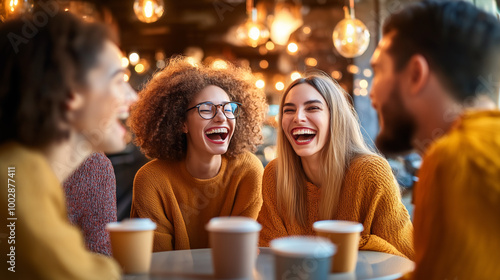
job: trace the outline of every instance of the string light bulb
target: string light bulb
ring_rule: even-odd
[[[134,8],[134,12],[139,20],[146,23],[150,23],[155,22],[160,18],[161,18],[164,12],[164,4],[163,0],[135,0],[133,8]]]
[[[350,0],[350,14],[347,7],[344,7],[345,19],[341,20],[336,26],[332,35],[334,46],[341,55],[347,58],[353,58],[362,55],[368,47],[370,40],[370,34],[364,23],[355,18],[354,9],[354,4],[353,0]]]

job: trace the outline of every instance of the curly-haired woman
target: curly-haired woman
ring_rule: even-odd
[[[314,73],[295,81],[285,90],[280,106],[279,119],[281,126],[278,133],[278,158],[267,165],[263,176],[263,206],[258,218],[263,227],[260,237],[260,246],[268,246],[271,239],[289,235],[315,235],[312,224],[319,220],[347,220],[362,223],[364,227],[359,245],[359,249],[381,251],[411,258],[413,257],[412,238],[412,226],[409,215],[401,201],[396,181],[386,160],[371,151],[363,140],[355,111],[349,103],[342,88],[329,77],[319,73]]]
[[[166,68],[157,74],[139,94],[139,100],[132,110],[129,124],[136,137],[136,142],[147,156],[154,159],[139,170],[135,177],[131,217],[149,217],[157,224],[154,240],[154,251],[202,248],[208,247],[208,234],[204,227],[211,218],[219,216],[246,216],[256,219],[262,205],[261,186],[263,170],[262,164],[256,156],[251,153],[261,141],[261,124],[264,118],[265,95],[255,87],[253,78],[249,71],[229,64],[223,69],[191,64],[181,57],[170,59]]]

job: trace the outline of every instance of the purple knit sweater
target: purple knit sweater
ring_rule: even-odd
[[[94,153],[85,160],[82,164],[63,184],[66,194],[66,201],[69,219],[72,223],[80,228],[84,236],[85,242],[88,249],[94,252],[110,256],[111,250],[109,235],[104,228],[106,224],[117,220],[116,199],[116,181],[114,171],[111,162],[104,154],[98,153]]]

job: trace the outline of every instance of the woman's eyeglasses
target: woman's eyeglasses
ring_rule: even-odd
[[[216,105],[211,102],[203,102],[199,104],[186,110],[187,112],[193,109],[197,108],[200,116],[204,119],[213,119],[217,115],[219,105],[223,109],[222,111],[224,115],[225,115],[227,119],[234,119],[238,117],[240,110],[241,103],[235,102],[228,102]]]

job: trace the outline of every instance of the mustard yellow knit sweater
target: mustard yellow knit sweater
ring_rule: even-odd
[[[340,195],[337,214],[331,219],[355,221],[362,223],[364,227],[358,249],[384,252],[406,257],[412,259],[414,255],[412,243],[412,224],[408,213],[400,199],[399,190],[389,165],[386,160],[377,156],[368,155],[359,157],[352,162],[346,173]],[[277,208],[276,189],[276,159],[266,166],[263,179],[263,205],[257,221],[262,224],[263,228],[260,235],[260,246],[268,246],[271,240],[279,237],[293,235],[315,235],[312,224],[319,219],[319,203],[322,190],[310,182],[306,183],[307,193],[307,227],[302,226],[281,216]]]
[[[220,171],[216,176],[210,179],[198,179],[191,176],[186,168],[185,161],[173,162],[156,159],[148,163],[139,170],[135,178],[131,217],[151,218],[157,225],[154,235],[154,251],[180,250],[187,249],[208,248],[208,233],[205,229],[205,226],[211,218],[221,216],[245,216],[256,219],[262,204],[261,190],[263,167],[259,159],[254,155],[248,152],[231,159],[223,156]]]
[[[2,223],[0,229],[0,261],[0,279],[46,279],[50,280],[85,279],[120,279],[120,269],[114,260],[106,256],[92,253],[86,249],[81,232],[75,227],[71,225],[68,219],[63,188],[45,157],[39,152],[14,143],[0,144],[0,219]],[[8,212],[8,198],[11,199],[12,212]],[[15,167],[15,172],[8,172],[8,167]],[[13,265],[15,272],[7,270]],[[8,265],[7,260],[14,260]]]
[[[449,132],[430,146],[423,157],[423,163],[419,172],[419,181],[415,188],[415,256],[416,268],[413,275],[407,275],[405,279],[426,280],[461,279],[479,280],[500,279],[500,111],[468,112],[457,120]]]

